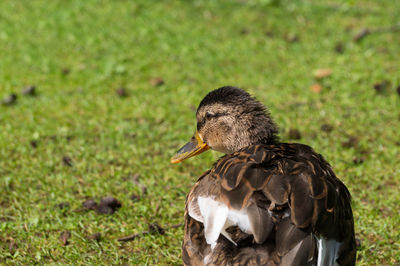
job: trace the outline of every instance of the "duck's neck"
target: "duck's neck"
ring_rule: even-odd
[[[265,137],[259,140],[256,144],[263,144],[265,145],[276,144],[280,142],[279,138],[280,137],[275,134],[274,134],[271,136]]]
[[[262,123],[257,124],[257,121],[253,121],[252,125],[256,125],[254,126],[249,128],[248,132],[249,140],[249,145],[264,144],[264,145],[275,144],[279,142],[278,132],[277,128],[275,124],[270,117],[269,117],[264,116],[262,120]]]
[[[276,133],[262,137],[259,136],[261,135],[252,135],[252,139],[248,139],[247,141],[240,141],[240,140],[236,142],[236,146],[231,150],[223,153],[225,153],[230,154],[244,149],[255,145],[268,145],[275,144],[279,143],[279,138]]]
[[[253,145],[262,144],[266,145],[278,143],[279,139],[277,135],[278,131],[277,128],[271,118],[263,113],[257,116],[253,115],[250,117],[244,118],[242,123],[233,130],[232,136],[226,139],[225,144],[226,144],[223,150],[224,153],[232,153]]]

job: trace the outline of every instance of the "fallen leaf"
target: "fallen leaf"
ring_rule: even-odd
[[[332,74],[332,70],[329,68],[321,68],[323,69],[318,69],[314,71],[314,76],[316,79],[320,79],[330,76]]]
[[[311,91],[313,91],[315,93],[320,93],[322,91],[322,87],[321,85],[316,83],[317,84],[313,84],[311,87]]]
[[[160,77],[155,77],[150,80],[150,84],[155,87],[157,87],[163,85],[165,83],[163,79]]]

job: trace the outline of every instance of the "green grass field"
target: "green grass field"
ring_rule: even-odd
[[[360,241],[358,256],[358,265],[398,265],[400,261],[399,205],[400,201],[400,93],[396,90],[400,83],[400,31],[380,29],[399,24],[400,7],[393,0],[339,1],[240,0],[230,1],[79,1],[18,0],[0,2],[0,100],[15,92],[18,99],[12,104],[0,104],[0,264],[16,265],[49,264],[101,265],[110,264],[181,264],[180,254],[183,227],[169,228],[183,222],[185,195],[201,173],[210,167],[221,154],[210,152],[177,165],[171,165],[169,159],[177,149],[191,137],[195,129],[194,110],[207,92],[224,85],[235,85],[247,90],[268,106],[280,129],[282,141],[295,141],[307,144],[325,156],[352,193],[357,237]],[[82,210],[82,202],[91,198],[97,201],[106,196],[114,196],[123,206],[112,215]],[[119,243],[118,238],[146,230],[154,222],[165,228],[165,235],[151,234],[140,236],[131,242]],[[37,96],[22,95],[21,90],[28,85],[36,85]],[[373,31],[357,42],[352,39],[363,27]],[[317,69],[330,69],[332,73],[321,79],[314,78]],[[65,230],[71,233],[66,246],[59,237]],[[126,88],[127,96],[122,98],[115,92],[119,88]],[[296,141],[290,131],[298,130],[302,137]],[[100,242],[90,238],[93,233],[101,233]]]

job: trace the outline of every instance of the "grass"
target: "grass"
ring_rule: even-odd
[[[77,1],[0,1],[0,98],[15,92],[19,98],[13,106],[0,106],[0,263],[10,265],[23,264],[181,264],[180,251],[183,228],[167,229],[165,235],[147,235],[121,245],[117,238],[146,230],[151,222],[165,227],[183,222],[184,197],[198,176],[210,166],[221,154],[210,152],[179,165],[170,165],[169,158],[193,133],[195,128],[194,109],[208,91],[223,85],[235,85],[246,89],[267,105],[280,127],[283,141],[292,141],[287,134],[291,128],[301,132],[300,142],[310,145],[325,156],[352,193],[357,237],[361,240],[358,255],[358,265],[391,265],[400,263],[399,213],[400,157],[400,98],[395,91],[400,82],[399,70],[400,36],[397,32],[373,33],[356,43],[351,39],[361,29],[391,26],[398,23],[399,5],[395,6],[392,0],[371,1],[237,1]],[[76,212],[87,198],[99,199],[110,194],[122,202],[122,208],[112,215],[102,215],[95,212]],[[314,80],[313,71],[329,67],[333,74],[321,80]],[[36,85],[38,93],[36,97],[22,96],[21,89],[28,85]],[[71,231],[69,245],[62,245],[59,234],[66,230]],[[382,94],[374,91],[374,84],[388,81]],[[120,87],[126,88],[129,96],[120,98],[114,91]],[[140,183],[148,188],[146,194],[132,179],[138,173]],[[87,238],[98,231],[103,237],[99,242]],[[157,86],[148,81],[160,76],[165,83]],[[323,88],[318,94],[309,88],[317,82]],[[326,133],[320,129],[323,124],[332,125],[332,131]],[[62,162],[65,155],[72,159],[72,168]],[[136,202],[129,199],[133,194],[141,196]]]

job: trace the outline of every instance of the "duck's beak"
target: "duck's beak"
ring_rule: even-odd
[[[183,161],[184,160],[199,154],[209,149],[209,146],[205,143],[203,141],[200,137],[197,131],[196,131],[195,135],[192,137],[190,141],[177,151],[177,152],[171,159],[171,163],[178,163]]]

